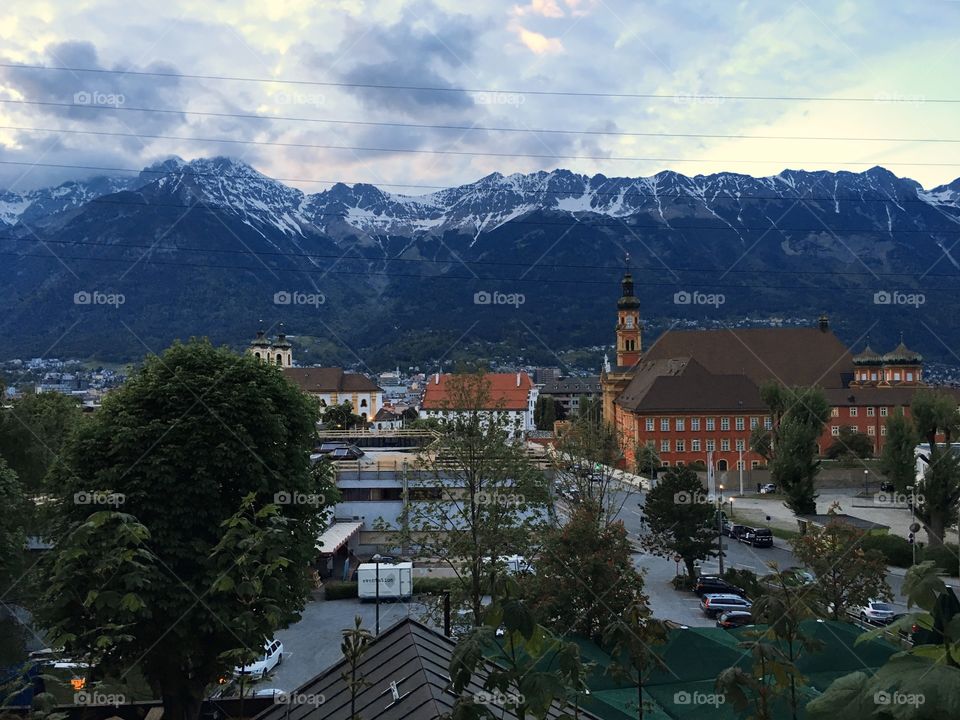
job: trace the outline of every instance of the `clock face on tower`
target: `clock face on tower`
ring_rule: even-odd
[[[633,329],[634,327],[634,319],[632,315],[627,315],[625,319],[625,327],[628,329]]]

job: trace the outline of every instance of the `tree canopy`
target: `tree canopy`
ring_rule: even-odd
[[[683,466],[670,468],[646,495],[644,513],[649,533],[643,536],[642,545],[647,551],[662,557],[680,556],[691,578],[695,576],[695,562],[715,556],[717,551],[715,546],[716,536],[714,521],[716,509],[710,499],[705,496],[702,484],[695,472]]]
[[[41,568],[46,589],[40,614],[54,644],[90,661],[99,676],[137,666],[164,704],[166,717],[194,720],[208,684],[261,653],[265,640],[298,617],[310,588],[308,565],[316,556],[315,542],[335,493],[326,464],[310,465],[309,454],[315,439],[316,403],[286,380],[278,368],[196,340],[147,358],[141,370],[105,399],[100,410],[73,434],[55,468],[59,521],[53,529],[54,550]]]

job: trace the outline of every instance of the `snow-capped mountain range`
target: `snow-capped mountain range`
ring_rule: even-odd
[[[952,213],[960,207],[960,180],[926,191],[916,182],[876,167],[861,173],[787,170],[773,176],[759,178],[733,173],[687,176],[670,171],[639,178],[579,175],[563,169],[525,174],[492,174],[468,184],[419,195],[408,195],[384,191],[371,184],[338,185],[310,195],[263,175],[245,163],[222,157],[189,161],[173,158],[147,167],[136,177],[100,177],[27,192],[0,192],[0,223],[10,226],[35,221],[75,209],[91,201],[125,191],[136,194],[148,205],[162,197],[179,199],[186,206],[197,204],[226,208],[253,226],[268,226],[284,234],[303,235],[316,231],[336,237],[356,231],[370,236],[434,234],[452,231],[478,236],[535,211],[551,211],[573,215],[587,213],[621,219],[645,213],[665,224],[693,213],[704,213],[722,224],[737,225],[745,205],[759,201],[797,200],[803,203],[830,206],[838,216],[844,203],[884,203],[888,225],[892,230],[896,212],[909,213],[906,204],[919,202]],[[137,202],[116,197],[115,203]]]

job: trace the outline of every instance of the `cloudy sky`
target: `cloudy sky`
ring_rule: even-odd
[[[945,0],[903,3],[872,0],[724,1],[648,0],[530,0],[523,2],[428,0],[367,2],[363,0],[164,0],[5,0],[0,11],[0,186],[21,190],[91,173],[71,165],[137,169],[164,157],[234,156],[311,193],[336,182],[370,182],[413,194],[475,179],[491,172],[525,172],[562,167],[589,174],[636,176],[671,169],[690,174],[728,170],[767,176],[788,168],[862,171],[877,163],[930,187],[960,177],[960,101],[956,73],[960,63],[960,2]]]

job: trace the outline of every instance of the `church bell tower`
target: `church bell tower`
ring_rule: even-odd
[[[620,367],[630,367],[636,364],[640,359],[642,351],[642,329],[640,321],[640,304],[634,293],[634,288],[632,275],[628,270],[624,275],[622,281],[622,295],[617,303],[618,317],[616,329],[616,365]]]

